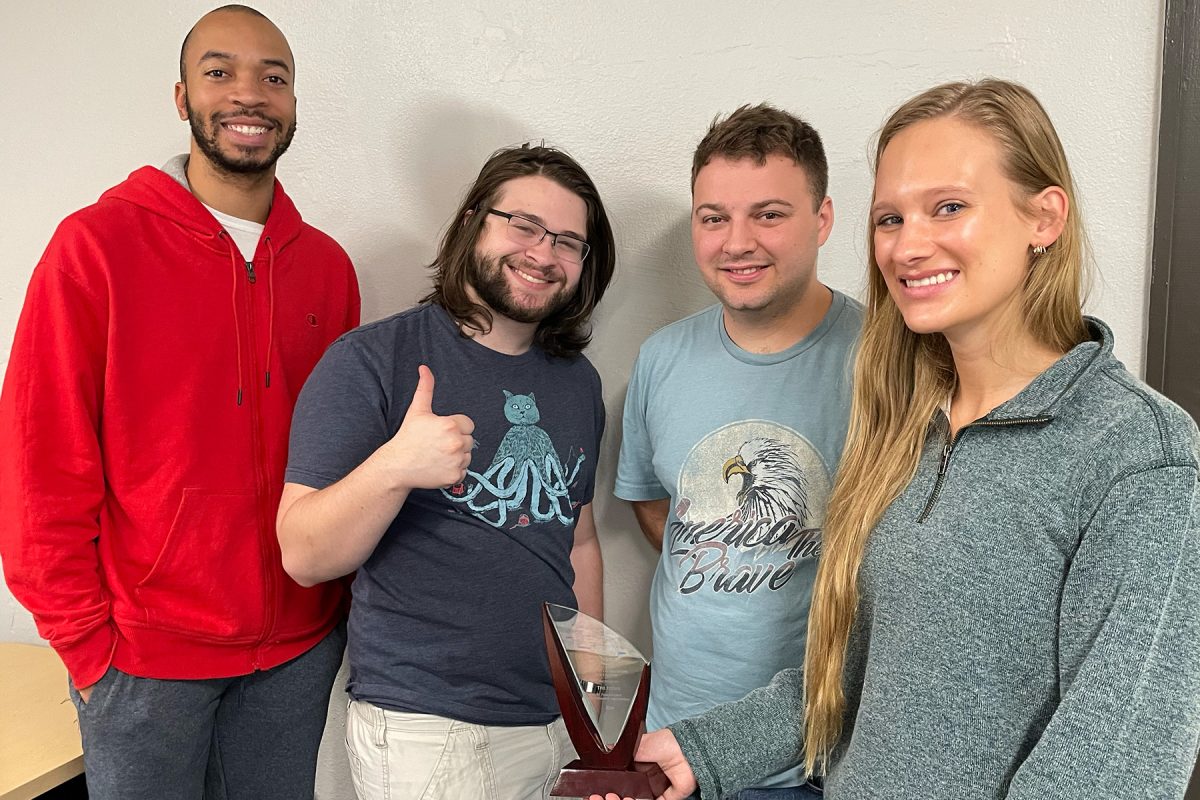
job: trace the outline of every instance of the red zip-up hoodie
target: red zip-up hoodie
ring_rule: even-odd
[[[305,223],[277,181],[265,230],[250,265],[210,213],[181,185],[161,170],[145,167],[61,224],[33,273],[0,394],[0,553],[8,586],[61,657],[77,686],[94,684],[110,664],[135,676],[169,679],[225,677],[270,668],[304,652],[328,633],[344,614],[344,585],[335,581],[305,590],[283,572],[274,523],[286,465],[288,431],[296,395],[328,344],[360,321],[357,281],[349,258],[333,240]]]

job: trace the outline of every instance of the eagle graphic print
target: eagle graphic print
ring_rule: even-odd
[[[687,455],[680,470],[677,499],[666,534],[670,577],[682,595],[704,592],[747,594],[776,591],[788,583],[802,560],[819,557],[824,512],[831,484],[829,473],[815,447],[794,430],[770,421],[748,420],[729,424],[705,436]]]
[[[571,490],[585,457],[582,447],[573,447],[566,458],[560,458],[548,433],[537,424],[541,417],[534,394],[516,394],[504,389],[504,416],[510,425],[488,467],[481,473],[470,469],[462,482],[441,491],[446,499],[496,528],[522,528],[555,520],[563,525],[573,525],[578,502],[571,500]]]

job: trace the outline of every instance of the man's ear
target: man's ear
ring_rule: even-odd
[[[174,103],[180,120],[184,121],[188,120],[186,93],[186,84],[181,81],[174,84]]]

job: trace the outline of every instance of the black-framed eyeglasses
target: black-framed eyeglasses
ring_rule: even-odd
[[[592,249],[588,243],[570,234],[549,231],[545,226],[522,216],[493,209],[488,209],[488,213],[505,219],[508,238],[514,243],[529,247],[537,245],[548,235],[551,239],[551,247],[555,254],[564,261],[581,264]]]

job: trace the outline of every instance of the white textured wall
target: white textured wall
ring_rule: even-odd
[[[280,176],[307,219],[338,238],[358,265],[368,321],[412,304],[426,287],[424,272],[441,227],[485,157],[499,146],[540,138],[569,150],[588,168],[607,202],[620,245],[617,277],[598,315],[591,357],[603,375],[610,420],[596,501],[607,565],[608,618],[642,644],[650,637],[643,603],[653,561],[627,508],[610,498],[628,370],[641,340],[652,330],[710,302],[692,264],[688,234],[690,153],[714,113],[765,99],[805,115],[822,132],[829,155],[837,223],[820,261],[825,282],[858,295],[862,284],[868,141],[889,110],[909,95],[944,79],[998,75],[1026,82],[1047,105],[1072,159],[1101,272],[1089,307],[1114,325],[1120,354],[1135,371],[1141,366],[1151,226],[1162,9],[1158,0],[1046,3],[1032,0],[987,4],[732,2],[561,2],[470,0],[444,4],[366,0],[312,4],[272,0],[257,4],[288,34],[297,58],[300,127],[292,150],[281,163]],[[0,365],[2,370],[29,274],[57,222],[143,163],[158,164],[186,147],[187,131],[170,106],[180,41],[192,21],[217,2],[124,0],[104,4],[62,1],[0,5],[0,181]],[[0,641],[37,638],[28,615],[0,588]],[[351,797],[334,746],[321,779],[322,798]]]

